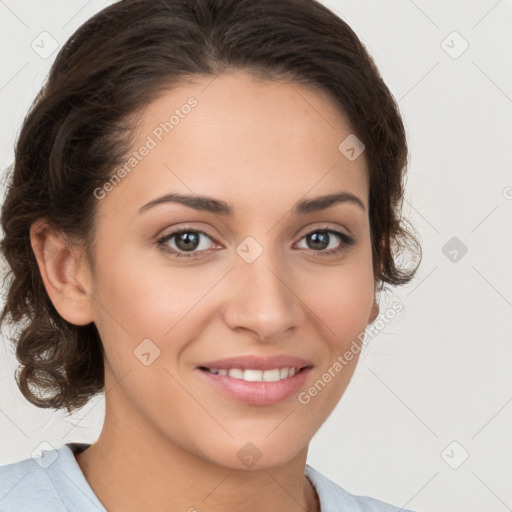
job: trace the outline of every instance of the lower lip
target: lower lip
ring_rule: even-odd
[[[197,371],[215,388],[225,395],[233,399],[253,405],[271,405],[282,401],[296,394],[303,387],[312,367],[307,367],[298,372],[294,376],[274,382],[252,382],[234,378],[227,375],[214,374],[207,371],[196,368]]]

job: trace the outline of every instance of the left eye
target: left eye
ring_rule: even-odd
[[[200,256],[200,253],[208,250],[208,245],[201,247],[201,238],[204,237],[212,241],[211,237],[202,231],[190,229],[184,229],[170,233],[159,239],[157,243],[164,251],[168,252],[177,257],[195,258]],[[327,256],[340,253],[355,243],[355,240],[350,236],[338,231],[324,228],[312,231],[303,236],[301,240],[305,239],[308,245],[312,244],[314,248],[311,250],[321,256]],[[330,246],[332,241],[333,235],[342,241],[334,244],[334,248]],[[176,239],[173,243],[174,247],[170,246],[167,242]]]
[[[314,251],[315,252],[319,253],[320,256],[327,256],[340,253],[355,243],[355,240],[350,236],[338,231],[330,229],[317,229],[307,234],[303,237],[309,244],[318,245]],[[342,241],[329,248],[333,235]]]

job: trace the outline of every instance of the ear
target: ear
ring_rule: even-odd
[[[93,322],[92,296],[90,292],[91,286],[90,271],[83,262],[81,252],[70,244],[68,240],[59,232],[54,229],[45,219],[39,219],[30,226],[30,239],[44,285],[51,301],[61,316],[70,323],[77,325],[85,325]]]

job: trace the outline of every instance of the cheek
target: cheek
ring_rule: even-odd
[[[177,358],[189,339],[200,332],[202,321],[207,321],[211,297],[215,294],[208,295],[226,270],[214,265],[200,267],[184,266],[168,263],[163,256],[132,252],[128,250],[118,250],[116,254],[105,246],[95,282],[96,298],[94,305],[96,309],[96,324],[104,344],[106,353],[111,363],[116,362],[118,374],[125,371],[134,363],[134,352],[144,339],[148,339],[155,343],[163,356],[158,362],[168,364]]]
[[[352,263],[341,266],[336,269],[331,268],[317,273],[314,279],[315,286],[310,282],[305,302],[322,322],[325,338],[333,348],[342,349],[361,333],[366,328],[374,299],[374,279],[371,260],[362,254],[361,258],[355,257]]]
[[[300,407],[319,422],[325,421],[337,404],[347,388],[357,366],[361,349],[364,331],[367,326],[374,298],[374,281],[371,263],[365,264],[361,260],[361,264],[343,266],[334,272],[331,268],[329,279],[321,279],[317,275],[315,280],[319,286],[310,288],[306,302],[312,305],[311,322],[316,322],[324,343],[318,346],[318,355],[322,361],[317,374],[309,387],[304,388],[299,396]]]
[[[366,283],[352,276],[343,275],[338,278],[332,278],[326,284],[322,293],[315,291],[311,297],[311,302],[314,306],[315,313],[324,321],[329,338],[345,340],[347,335],[357,330],[356,334],[366,327],[373,299],[373,281]]]
[[[117,320],[119,324],[136,337],[147,337],[151,334],[161,336],[195,304],[204,292],[205,283],[201,284],[197,279],[191,278],[190,270],[168,266],[159,261],[144,259],[134,252],[130,255],[129,251],[119,251],[119,257],[106,257],[97,278],[98,299],[105,310],[102,316],[108,323]]]

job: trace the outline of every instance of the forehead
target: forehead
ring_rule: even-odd
[[[230,203],[240,202],[262,206],[262,202],[273,201],[293,204],[304,195],[312,196],[344,189],[359,196],[366,206],[368,194],[368,176],[364,154],[351,162],[338,147],[352,132],[347,118],[324,93],[289,82],[260,80],[241,72],[200,79],[193,83],[183,84],[168,91],[146,107],[134,134],[133,152],[127,158],[126,175],[108,196],[108,202],[116,205],[116,209],[129,209],[133,213],[145,202],[167,192],[193,193],[228,199]]]

